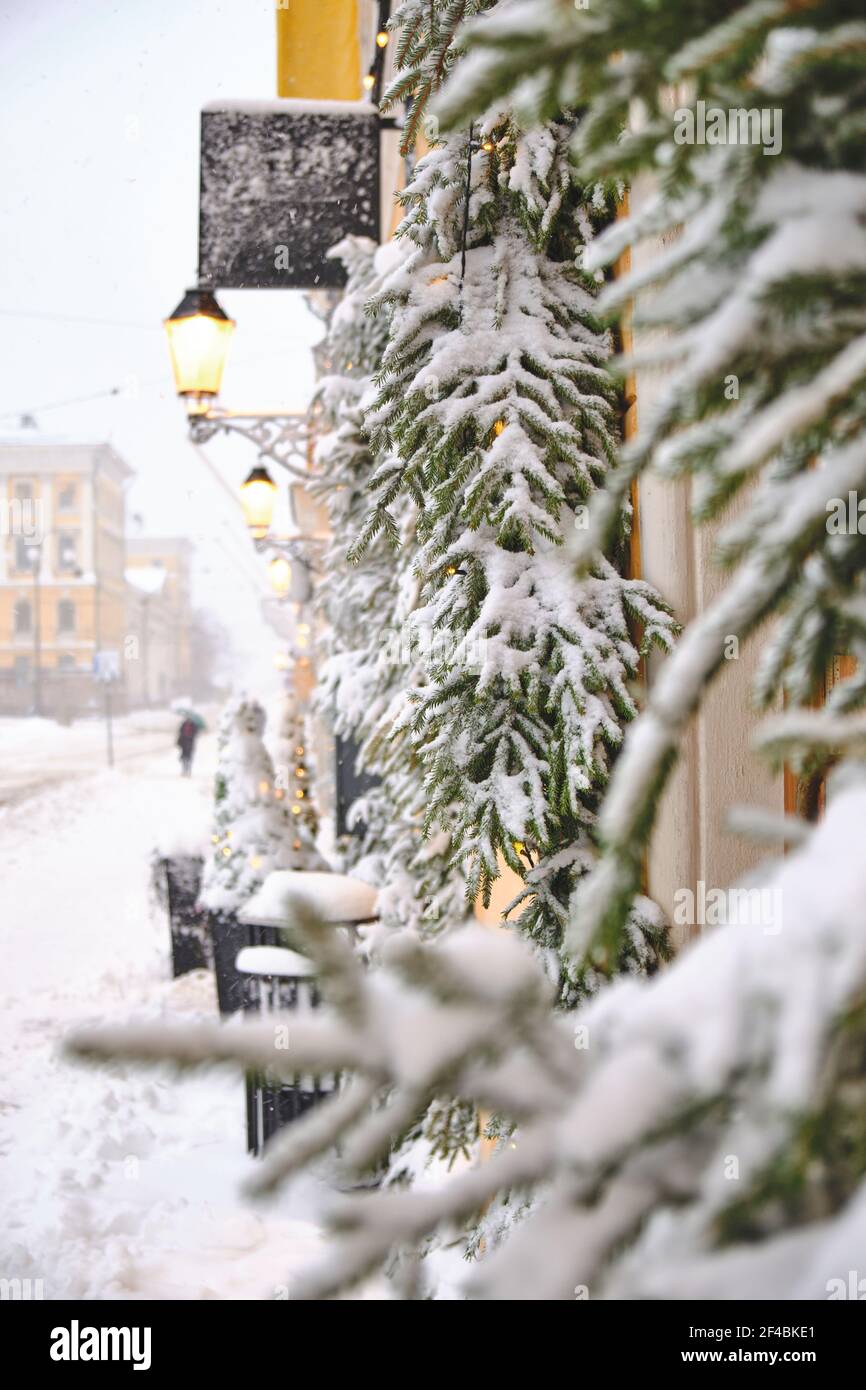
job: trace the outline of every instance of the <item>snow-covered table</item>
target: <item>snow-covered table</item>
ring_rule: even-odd
[[[378,914],[378,892],[373,886],[349,875],[295,870],[278,870],[268,875],[261,887],[247,902],[239,915],[241,921],[252,926],[273,927],[285,930],[297,925],[299,918],[317,920],[324,925],[352,926],[375,920]]]
[[[311,960],[297,952],[280,947],[268,946],[250,946],[243,949],[238,953],[236,963],[237,969],[245,974],[261,977],[288,978],[306,978],[315,974],[315,966]]]

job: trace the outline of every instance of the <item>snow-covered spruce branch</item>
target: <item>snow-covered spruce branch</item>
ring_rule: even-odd
[[[461,131],[438,144],[419,162],[402,197],[407,212],[398,234],[408,253],[384,282],[377,300],[391,315],[391,332],[364,428],[382,461],[372,480],[377,496],[355,554],[397,525],[393,506],[411,502],[418,520],[412,562],[422,588],[408,625],[427,656],[397,711],[396,731],[409,736],[425,780],[426,830],[449,832],[452,862],[468,868],[467,898],[487,901],[504,862],[525,881],[517,925],[548,953],[559,952],[570,892],[593,860],[597,810],[626,725],[637,713],[633,686],[642,654],[654,643],[669,649],[677,624],[649,584],[622,576],[630,504],[618,509],[615,538],[581,581],[574,575],[566,543],[585,525],[587,501],[602,484],[618,448],[617,393],[606,366],[611,344],[596,315],[597,284],[581,265],[607,204],[602,191],[572,175],[566,158],[574,121],[565,117],[532,131],[522,131],[506,109],[480,117],[471,140]],[[636,903],[629,933],[609,969],[653,966],[666,949],[660,923]],[[586,974],[560,963],[560,998],[572,1003],[589,986]]]
[[[77,1030],[67,1040],[66,1049],[71,1056],[100,1063],[110,1059],[154,1063],[169,1062],[181,1071],[222,1062],[245,1071],[258,1071],[290,1082],[299,1072],[317,1069],[318,1075],[343,1069],[356,1061],[356,1050],[350,1033],[291,1015],[274,1014],[268,1023],[250,1022],[228,1024],[204,1023],[194,1025],[128,1024],[111,1027],[95,1025]]]
[[[618,980],[571,1015],[551,1011],[551,989],[529,951],[513,936],[469,925],[427,944],[407,933],[393,939],[393,953],[376,972],[341,975],[342,998],[331,1014],[299,1032],[304,1067],[332,1068],[353,1051],[357,1080],[335,1101],[299,1121],[256,1187],[269,1192],[299,1165],[335,1146],[368,1156],[367,1089],[371,1071],[399,1112],[435,1086],[483,1104],[491,1098],[519,1127],[487,1163],[446,1179],[437,1190],[359,1193],[334,1200],[327,1216],[331,1243],[327,1259],[297,1282],[292,1297],[322,1298],[350,1289],[400,1249],[420,1250],[432,1233],[452,1231],[488,1208],[488,1247],[468,1272],[465,1291],[472,1298],[572,1300],[578,1287],[594,1298],[684,1297],[699,1274],[702,1298],[827,1296],[818,1280],[847,1270],[859,1247],[863,1210],[856,1145],[828,1171],[823,1150],[829,1116],[850,1135],[863,1134],[863,1079],[856,1068],[866,1037],[862,1002],[866,988],[866,863],[854,844],[866,814],[864,763],[850,765],[831,798],[827,817],[802,848],[780,863],[759,891],[773,895],[773,911],[764,928],[750,920],[710,931],[655,980]],[[245,1029],[182,1030],[168,1041],[162,1027],[127,1037],[113,1028],[77,1040],[78,1054],[175,1059],[181,1066],[228,1058],[243,1068],[259,1065],[271,1051],[263,1036],[244,1049]],[[517,1225],[498,1224],[500,1194],[528,1194],[530,1208]],[[794,1242],[799,1259],[782,1258]]]
[[[311,486],[328,507],[331,537],[316,598],[322,621],[317,708],[336,733],[357,748],[357,768],[376,781],[349,812],[349,824],[364,831],[348,837],[343,852],[345,866],[374,879],[380,887],[380,911],[384,928],[409,926],[430,933],[463,914],[464,877],[450,862],[452,847],[447,829],[425,842],[420,833],[425,800],[423,777],[406,733],[394,734],[395,717],[405,689],[418,684],[418,662],[424,655],[409,625],[419,585],[413,573],[415,518],[412,503],[397,509],[395,516],[360,552],[357,545],[370,505],[370,484],[378,466],[364,427],[364,414],[389,334],[390,312],[386,305],[371,315],[368,302],[380,294],[384,280],[395,274],[407,252],[398,243],[376,248],[372,242],[349,237],[330,253],[343,260],[349,274],[345,295],[332,312],[318,356],[322,375],[315,408],[324,427],[316,452],[318,481]]]
[[[847,650],[861,666],[866,649],[866,550],[859,532],[836,536],[819,513],[839,496],[831,464],[815,483],[814,464],[862,447],[866,432],[866,246],[862,234],[866,197],[860,145],[864,96],[855,54],[865,32],[841,0],[792,9],[789,5],[747,0],[720,18],[684,4],[677,7],[677,47],[671,48],[670,10],[643,0],[617,0],[583,12],[556,0],[504,0],[489,14],[463,31],[468,60],[456,69],[436,105],[444,126],[457,129],[499,102],[541,120],[574,103],[583,113],[572,138],[575,165],[582,175],[629,182],[637,174],[650,195],[586,246],[582,266],[599,272],[633,249],[632,268],[606,283],[597,308],[617,320],[629,309],[638,349],[615,369],[655,366],[662,389],[590,507],[590,524],[574,547],[584,574],[617,530],[621,507],[646,468],[667,476],[691,475],[696,518],[720,517],[732,497],[754,480],[745,510],[721,537],[720,556],[745,576],[684,641],[619,767],[600,823],[608,851],[591,884],[583,885],[572,942],[586,942],[604,921],[608,954],[638,880],[638,856],[686,720],[718,665],[719,620],[734,617],[728,632],[743,636],[763,617],[781,615],[760,666],[758,701],[806,706],[823,687],[828,654]],[[800,515],[800,498],[813,507],[808,536],[790,533],[791,557],[770,557],[765,541],[781,514]],[[866,678],[860,669],[830,697],[840,716],[866,701]],[[688,137],[703,114],[739,122],[735,133],[716,143]],[[820,738],[796,752],[802,763],[825,758]],[[851,488],[863,486],[862,469],[850,472]],[[688,73],[691,87],[670,90]]]

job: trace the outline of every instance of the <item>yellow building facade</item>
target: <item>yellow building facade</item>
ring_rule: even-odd
[[[110,446],[72,443],[37,436],[0,443],[0,710],[0,714],[39,712],[63,716],[99,703],[92,674],[97,651],[121,651],[126,627],[125,542],[125,491],[133,471]]]

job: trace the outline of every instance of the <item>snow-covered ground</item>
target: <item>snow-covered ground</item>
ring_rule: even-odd
[[[44,788],[55,788],[58,781],[89,775],[108,764],[106,722],[100,718],[81,719],[67,728],[49,719],[24,719],[2,718],[0,722],[0,808],[14,805]],[[136,711],[111,722],[115,764],[133,770],[140,760],[174,747],[178,716],[167,710]]]
[[[251,1161],[245,1156],[243,1088],[240,1079],[221,1071],[186,1078],[119,1065],[109,1069],[72,1064],[58,1054],[63,1035],[76,1024],[131,1016],[214,1016],[213,978],[201,973],[170,981],[168,925],[148,897],[148,859],[153,846],[178,826],[194,832],[206,824],[214,755],[212,734],[201,739],[192,780],[180,779],[173,742],[175,718],[150,714],[119,721],[115,769],[100,768],[102,728],[91,723],[64,730],[45,721],[1,721],[0,739],[0,1277],[43,1279],[45,1298],[285,1298],[293,1269],[311,1260],[320,1244],[309,1190],[281,1200],[279,1207],[252,1208],[238,1193]]]

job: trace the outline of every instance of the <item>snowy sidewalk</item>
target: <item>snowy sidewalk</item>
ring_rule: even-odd
[[[193,780],[178,777],[176,752],[152,753],[116,770],[80,777],[0,812],[0,1180],[3,1208],[0,1235],[0,1277],[43,1279],[45,1298],[283,1298],[293,1268],[308,1262],[318,1246],[317,1228],[284,1201],[279,1213],[248,1206],[238,1192],[250,1162],[244,1152],[243,1088],[240,1079],[221,1071],[179,1079],[166,1073],[115,1066],[111,1070],[74,1065],[59,1057],[59,1041],[76,1023],[140,1016],[214,1015],[213,980],[201,973],[171,982],[167,923],[148,904],[148,859],[167,822],[202,822],[210,792],[212,739],[204,738]]]

